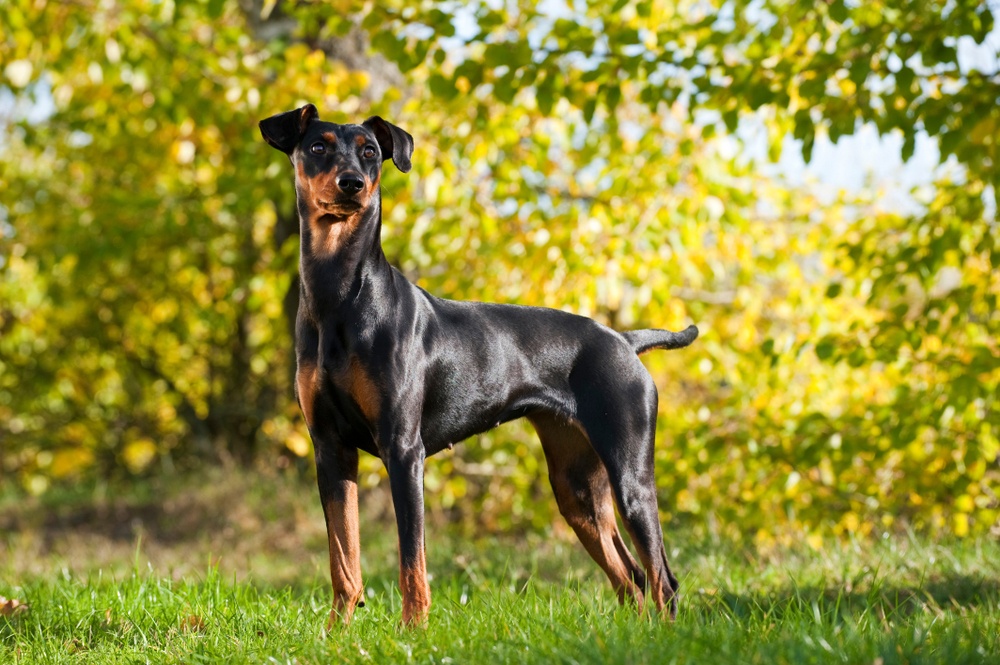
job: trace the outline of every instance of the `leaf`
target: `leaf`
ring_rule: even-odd
[[[514,72],[508,71],[494,83],[494,93],[497,99],[505,104],[509,104],[513,102],[514,98],[518,91],[514,81]]]
[[[371,39],[372,47],[383,54],[389,59],[395,61],[402,60],[405,54],[405,42],[397,37],[390,31],[384,30],[374,34]]]
[[[820,342],[816,344],[815,351],[817,357],[821,360],[825,361],[830,359],[833,355],[836,347],[834,341],[831,337],[828,336],[823,338]]]
[[[436,34],[446,38],[454,36],[455,30],[451,15],[441,10],[436,8],[431,10],[428,16],[429,22],[431,26],[435,30]]]
[[[939,140],[940,150],[943,156],[954,154],[957,148],[963,140],[963,133],[959,130],[949,130],[940,135]]]
[[[0,616],[9,617],[14,617],[25,613],[29,610],[29,606],[23,602],[17,599],[8,599],[0,595]]]
[[[806,109],[801,109],[794,114],[794,130],[793,134],[794,138],[801,140],[805,139],[813,133],[814,127],[810,112]]]
[[[864,84],[871,71],[869,62],[861,58],[855,58],[850,64],[848,70],[849,79],[859,88]]]
[[[912,130],[905,133],[904,142],[901,151],[901,159],[905,162],[909,161],[913,155],[915,150],[915,140],[916,134]]]
[[[438,73],[433,73],[428,80],[428,86],[433,94],[446,100],[451,100],[459,93],[453,81],[450,80]]]
[[[835,0],[829,4],[829,13],[831,18],[839,23],[844,23],[849,17],[849,13],[846,4],[844,0]]]
[[[468,80],[472,88],[476,88],[482,83],[483,77],[483,69],[482,65],[470,59],[468,59],[456,68],[454,75],[456,79],[463,77]]]
[[[750,109],[755,111],[765,105],[776,101],[776,95],[768,88],[762,85],[755,85],[750,88],[748,101]]]
[[[555,84],[552,76],[549,75],[538,85],[536,98],[538,104],[539,110],[543,115],[547,116],[551,114],[555,101]]]
[[[514,64],[514,56],[511,44],[505,42],[501,43],[493,43],[487,44],[484,53],[483,64],[488,68],[495,69],[503,65],[510,65]]]
[[[802,151],[803,158],[806,163],[811,162],[812,153],[815,141],[815,133],[809,133],[803,138]]]
[[[183,633],[203,633],[206,629],[206,624],[203,618],[199,615],[193,614],[189,614],[181,619],[180,624],[180,631]]]
[[[602,86],[604,97],[605,105],[611,115],[615,113],[614,112],[621,100],[622,92],[620,85],[608,83]]]
[[[208,0],[207,7],[207,11],[209,18],[214,19],[221,18],[226,0]]]
[[[738,127],[739,121],[739,113],[737,108],[732,108],[724,111],[722,117],[727,129],[730,133],[734,133]]]

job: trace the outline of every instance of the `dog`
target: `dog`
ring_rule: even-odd
[[[590,319],[555,309],[439,299],[411,283],[389,264],[381,247],[381,169],[387,159],[404,173],[410,170],[414,141],[409,133],[375,115],[358,125],[323,122],[311,104],[263,120],[258,124],[265,142],[286,154],[294,167],[297,208],[300,224],[300,299],[295,332],[297,400],[313,441],[319,488],[328,533],[333,599],[329,625],[349,622],[362,599],[357,482],[359,449],[380,458],[387,470],[398,529],[403,624],[425,624],[431,602],[425,563],[423,480],[425,458],[467,438],[519,417],[529,419],[540,438],[558,508],[591,556],[607,574],[621,602],[633,602],[641,612],[646,592],[658,610],[675,618],[679,583],[668,565],[658,513],[654,473],[654,444],[658,390],[637,355],[653,349],[677,349],[691,344],[699,333],[693,325],[681,332],[651,329],[618,333]],[[632,556],[616,526],[615,504],[642,564]]]

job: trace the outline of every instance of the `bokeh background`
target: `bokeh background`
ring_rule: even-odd
[[[703,334],[691,348],[643,357],[661,392],[656,467],[664,521],[760,542],[870,535],[906,529],[951,536],[997,532],[1000,515],[1000,230],[997,219],[1000,76],[995,6],[989,3],[777,0],[385,2],[249,0],[7,0],[0,8],[0,486],[5,496],[44,496],[62,488],[125,487],[154,478],[167,483],[208,467],[286,475],[289,482],[312,482],[311,444],[293,398],[291,328],[296,304],[298,231],[288,159],[259,140],[258,120],[312,101],[327,121],[355,122],[377,113],[410,131],[416,143],[411,174],[386,169],[384,251],[411,280],[438,296],[549,306],[584,314],[616,328],[699,326]],[[529,426],[511,423],[427,462],[428,511],[469,529],[542,529],[558,519],[539,445]],[[361,483],[374,492],[385,485],[380,461],[365,457]]]

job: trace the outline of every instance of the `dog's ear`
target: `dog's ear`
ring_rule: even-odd
[[[361,124],[374,133],[383,156],[383,160],[391,158],[396,167],[402,172],[409,172],[411,168],[411,157],[414,146],[413,138],[409,133],[377,116],[372,116]]]
[[[311,121],[318,119],[318,112],[315,106],[310,103],[298,109],[278,114],[265,119],[259,122],[259,127],[264,140],[273,147],[289,155],[294,151]]]

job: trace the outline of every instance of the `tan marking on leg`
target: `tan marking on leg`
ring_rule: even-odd
[[[346,625],[351,621],[354,611],[362,597],[363,589],[361,570],[357,486],[356,482],[347,482],[345,489],[345,498],[341,501],[333,500],[323,507],[327,521],[331,578],[334,598],[328,626],[330,628],[339,621]]]
[[[643,604],[643,574],[622,541],[616,524],[609,480],[605,469],[580,426],[548,415],[536,415],[529,418],[539,434],[548,465],[550,481],[561,513],[573,529],[586,550],[605,572],[617,594],[620,603],[634,602],[641,611]]]
[[[648,574],[648,581],[647,586],[651,598],[658,612],[664,617],[672,620],[674,618],[672,609],[664,614],[664,609],[675,595],[669,584],[669,580],[663,579],[659,572],[659,568],[654,564],[653,554],[641,546],[641,539],[637,538],[633,531],[626,522],[625,526],[636,549],[640,560]],[[664,558],[664,567],[666,563]],[[665,570],[669,570],[668,566]]]
[[[646,586],[646,576],[642,567],[635,559],[622,538],[620,532],[617,527],[617,523],[614,519],[614,501],[609,490],[606,499],[605,505],[614,523],[613,527],[612,542],[623,562],[628,569],[632,580],[636,584],[639,589],[644,590]]]
[[[400,561],[400,577],[399,581],[402,598],[402,621],[404,625],[411,626],[425,623],[427,619],[430,605],[430,591],[426,575],[426,564],[425,551],[421,549],[417,561],[409,566],[405,566]]]
[[[298,366],[296,373],[296,396],[307,425],[311,429],[313,425],[313,421],[315,401],[318,390],[318,369],[315,364],[303,363]]]
[[[676,617],[676,598],[677,592],[670,580],[672,576],[667,559],[662,547],[658,553],[645,551],[636,537],[629,528],[630,535],[648,575],[649,582],[647,586],[653,602],[662,619],[673,621]],[[657,557],[661,558],[659,562],[654,561]]]

